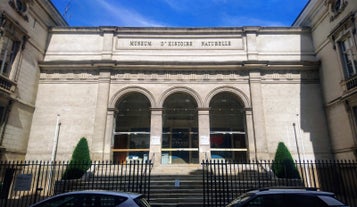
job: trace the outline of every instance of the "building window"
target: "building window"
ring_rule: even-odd
[[[16,25],[16,21],[12,19],[4,12],[0,14],[0,75],[9,79],[12,67],[13,67],[16,57],[20,50],[24,49],[25,43],[27,40],[27,36],[25,35],[26,31],[22,28]]]
[[[177,92],[167,97],[163,105],[162,124],[162,147],[161,164],[183,164],[185,163],[190,164],[199,163],[199,154],[198,131],[198,112],[197,108],[198,106],[196,100],[189,94],[182,92]]]
[[[0,38],[0,49],[1,47],[0,56],[0,74],[4,76],[9,77],[12,65],[13,65],[15,59],[20,47],[21,43],[20,41],[15,41],[6,36],[4,36]]]
[[[338,23],[336,27],[331,30],[329,37],[333,41],[334,49],[336,49],[339,56],[340,68],[342,77],[343,77],[341,81],[343,89],[344,90],[348,91],[353,89],[357,89],[357,33],[356,35],[357,28],[357,24],[356,17],[357,13],[350,13]]]
[[[5,107],[0,105],[0,128],[3,128],[1,127],[4,120],[5,114]]]
[[[352,107],[353,113],[353,117],[356,129],[357,127],[357,106],[353,106],[355,107]]]
[[[248,157],[247,155],[248,153],[245,128],[245,118],[244,107],[240,98],[233,94],[229,92],[222,92],[215,95],[210,102],[210,129],[211,159],[226,160],[246,161]]]
[[[355,41],[354,42],[353,36],[348,36],[340,41],[339,42],[339,48],[341,53],[341,57],[344,71],[345,78],[347,79],[353,76],[357,73],[357,53]]]
[[[117,111],[116,118],[116,123],[114,135],[113,152],[113,160],[116,162],[124,163],[128,161],[147,161],[150,145],[150,137],[151,115],[151,104],[145,95],[137,92],[134,92],[127,94],[119,100],[116,106]]]

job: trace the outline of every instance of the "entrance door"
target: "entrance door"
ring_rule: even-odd
[[[164,103],[163,118],[162,153],[162,164],[174,164],[197,163],[199,162],[198,157],[198,136],[197,125],[198,121],[197,112],[197,105],[194,99],[190,95],[183,93],[176,93],[169,96]]]
[[[194,163],[198,163],[198,136],[197,129],[181,128],[174,128],[170,130],[165,132],[164,133],[164,143],[162,151],[163,151],[162,156],[163,156],[162,163],[165,164],[175,164]]]

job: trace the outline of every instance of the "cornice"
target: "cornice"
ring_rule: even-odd
[[[309,0],[308,2],[302,11],[292,25],[293,26],[304,26],[313,27],[314,23],[312,22],[311,22],[314,16],[318,13],[322,11],[327,11],[326,6],[325,8],[324,1],[322,0]]]
[[[167,62],[159,61],[126,61],[104,60],[76,61],[67,61],[45,61],[39,62],[39,67],[43,70],[91,70],[106,70],[110,69],[115,70],[186,70],[248,70],[252,69],[271,70],[307,70],[318,70],[320,63],[317,61],[237,61],[215,62],[185,62],[165,61]]]
[[[89,33],[87,34],[95,33],[99,34],[106,33],[112,33],[116,35],[175,35],[231,35],[251,33],[263,34],[264,33],[273,33],[277,34],[284,33],[297,33],[308,32],[311,30],[306,27],[259,27],[261,26],[253,27],[209,27],[203,28],[177,27],[179,28],[173,27],[126,27],[104,26],[98,27],[54,27],[50,29],[50,33]]]
[[[49,14],[49,16],[57,26],[63,26],[67,27],[68,25],[67,21],[64,18],[53,4],[51,0],[43,0],[41,1],[34,1],[37,3]]]

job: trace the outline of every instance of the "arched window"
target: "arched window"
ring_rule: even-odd
[[[119,100],[116,106],[117,111],[116,116],[116,123],[114,135],[113,161],[125,162],[131,160],[135,160],[146,161],[148,157],[150,142],[150,124],[151,116],[150,107],[150,102],[147,97],[140,93],[137,92],[133,92],[126,95]]]
[[[210,131],[211,153],[211,159],[218,159],[241,160],[247,159],[247,148],[245,128],[245,124],[244,107],[239,98],[235,94],[228,92],[221,92],[213,97],[210,103]]]
[[[163,107],[163,124],[162,147],[162,163],[165,164],[198,163],[199,162],[198,155],[198,121],[197,104],[194,98],[186,93],[182,93],[178,92],[171,95],[165,100]]]

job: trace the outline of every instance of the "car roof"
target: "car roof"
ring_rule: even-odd
[[[134,199],[138,197],[143,196],[141,194],[129,192],[110,191],[107,190],[84,190],[80,191],[73,191],[60,194],[55,195],[58,196],[62,195],[85,194],[94,194],[109,195],[120,196],[129,197]]]
[[[316,190],[318,189],[308,188],[265,188],[261,189],[250,191],[246,194],[255,194],[259,195],[272,194],[302,194],[317,195],[334,196],[334,193],[330,192],[322,191]]]
[[[48,200],[64,196],[69,195],[78,195],[84,194],[103,195],[108,195],[117,196],[128,197],[132,199],[135,199],[142,196],[142,194],[127,192],[110,191],[106,190],[83,190],[81,191],[74,191],[58,194],[55,195],[47,198],[35,204],[32,204],[30,207],[38,204],[41,203],[48,201]]]

